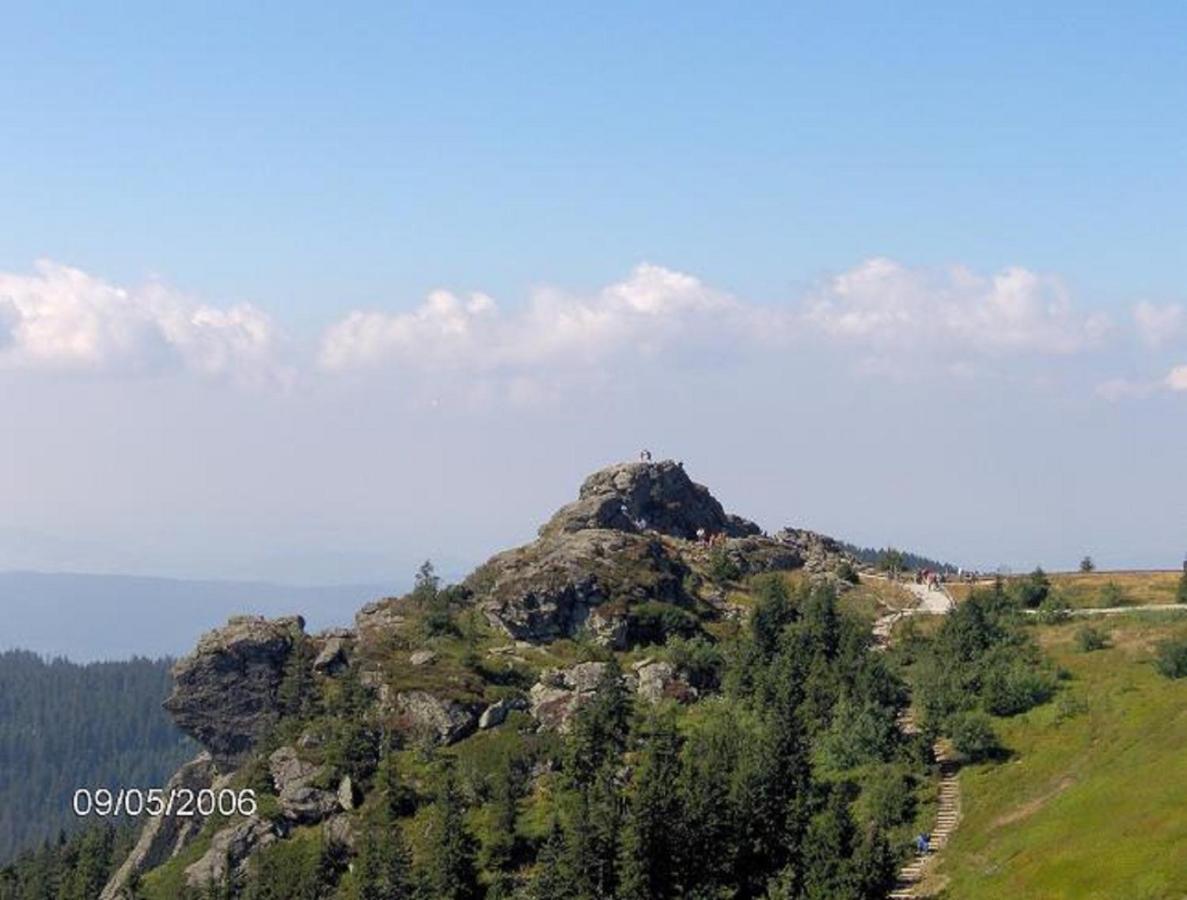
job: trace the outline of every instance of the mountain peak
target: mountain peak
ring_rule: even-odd
[[[620,463],[599,470],[587,477],[581,486],[577,500],[561,508],[540,530],[541,535],[575,532],[590,529],[609,529],[633,533],[649,531],[684,539],[693,539],[701,529],[707,535],[721,534],[730,537],[741,537],[760,533],[759,527],[748,520],[727,513],[708,488],[693,481],[685,471],[682,461],[663,460]]]

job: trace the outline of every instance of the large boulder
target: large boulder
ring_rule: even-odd
[[[691,481],[681,463],[667,460],[659,462],[625,463],[608,467],[590,475],[581,486],[578,500],[560,509],[541,530],[541,535],[576,532],[588,529],[611,529],[634,533],[652,531],[678,538],[693,539],[702,528],[705,533],[738,537],[761,532],[757,525],[739,517],[728,515],[706,487]]]
[[[395,709],[403,730],[419,737],[426,737],[434,743],[449,745],[476,731],[479,715],[477,705],[454,699],[441,697],[422,690],[412,690],[398,693],[395,698]]]
[[[492,625],[521,641],[546,642],[575,635],[584,628],[603,645],[622,648],[627,635],[626,612],[631,604],[651,600],[681,602],[687,566],[666,551],[660,538],[606,529],[547,535],[531,544],[496,555],[468,578],[465,584]]]
[[[638,679],[637,692],[640,697],[654,704],[666,699],[671,699],[683,703],[690,703],[696,700],[698,692],[687,681],[680,677],[672,663],[646,661],[641,665],[636,665],[635,670]]]
[[[273,784],[278,794],[294,787],[304,786],[311,782],[318,772],[318,767],[309,761],[302,759],[295,747],[286,744],[269,755],[268,765]]]
[[[278,717],[276,697],[286,662],[295,641],[303,636],[304,621],[299,616],[270,620],[257,616],[239,616],[231,618],[227,625],[203,635],[193,653],[179,661],[173,669],[174,687],[164,705],[178,726],[207,748],[220,771],[232,770],[246,760],[258,741],[274,724]]]
[[[290,785],[278,795],[278,805],[284,817],[296,824],[314,824],[339,811],[340,806],[336,792],[317,788],[306,784]]]

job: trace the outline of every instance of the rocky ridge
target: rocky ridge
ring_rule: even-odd
[[[354,628],[307,635],[301,618],[238,617],[200,639],[194,652],[176,664],[174,690],[165,705],[179,726],[205,746],[209,755],[176,776],[210,783],[242,773],[280,721],[282,682],[294,672],[314,686],[356,679],[370,698],[371,718],[407,740],[449,745],[481,731],[507,726],[565,730],[572,715],[592,694],[607,664],[595,661],[564,665],[555,652],[558,642],[586,641],[616,652],[655,641],[654,622],[694,627],[726,613],[722,581],[767,571],[803,569],[815,577],[830,579],[845,555],[835,540],[811,532],[789,528],[767,537],[753,522],[728,513],[704,486],[692,482],[679,462],[615,464],[585,480],[575,501],[559,509],[530,544],[495,555],[447,594],[455,609],[473,611],[491,633],[513,643],[488,648],[483,665],[520,678],[528,673],[536,681],[526,690],[498,688],[474,675],[474,661],[463,664],[419,630],[423,612],[415,597],[391,598],[367,605],[356,615]],[[196,886],[221,877],[227,866],[240,869],[257,850],[284,837],[290,826],[319,824],[339,842],[348,842],[359,787],[349,782],[327,782],[327,769],[320,760],[321,735],[311,731],[269,753],[265,765],[276,796],[278,816],[234,821],[211,837],[210,851],[186,868],[186,881]],[[648,702],[696,702],[698,692],[672,662],[643,657],[624,671],[623,684]],[[195,833],[180,834],[175,825],[154,821],[148,823],[135,850],[103,896],[115,897],[133,870],[144,871],[178,854]]]

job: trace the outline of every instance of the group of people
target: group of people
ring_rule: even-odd
[[[926,585],[929,591],[939,589],[944,580],[944,573],[925,568],[915,572],[915,583]]]
[[[711,548],[724,544],[726,537],[725,533],[719,532],[709,533],[703,526],[696,529],[696,539],[698,543],[706,544]]]

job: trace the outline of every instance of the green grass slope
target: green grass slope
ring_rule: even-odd
[[[1187,684],[1159,676],[1152,663],[1157,642],[1172,637],[1187,638],[1187,617],[1171,613],[1117,616],[1094,623],[1110,634],[1110,648],[1090,653],[1079,652],[1073,638],[1083,621],[1037,629],[1042,646],[1069,675],[1056,700],[1022,715],[994,723],[1013,757],[1003,763],[965,767],[962,776],[964,817],[941,863],[932,887],[944,889],[943,896],[963,900],[1010,898],[1138,900],[1187,896]]]

